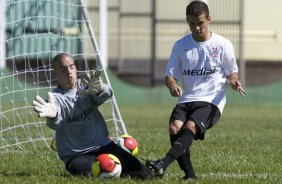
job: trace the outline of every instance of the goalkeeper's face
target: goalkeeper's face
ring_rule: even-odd
[[[68,56],[63,56],[58,63],[57,62],[54,68],[56,76],[58,80],[58,85],[64,90],[68,90],[74,88],[76,84],[77,76],[77,71],[73,58]]]

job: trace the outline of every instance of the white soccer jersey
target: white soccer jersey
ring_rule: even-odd
[[[210,39],[204,42],[197,42],[192,38],[192,34],[190,34],[177,41],[174,46],[166,68],[165,75],[174,77],[177,80],[181,80],[184,89],[183,94],[179,99],[178,103],[197,101],[204,101],[209,102],[217,106],[222,113],[226,102],[226,98],[225,94],[227,85],[227,77],[233,73],[238,71],[236,60],[232,43],[227,39],[217,34],[213,33]]]

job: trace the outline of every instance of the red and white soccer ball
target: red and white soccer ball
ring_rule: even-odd
[[[94,177],[105,178],[116,178],[120,177],[121,171],[122,173],[122,168],[121,163],[117,157],[111,154],[101,154],[96,157],[95,161],[92,166],[92,169]]]
[[[128,152],[135,156],[138,154],[138,141],[137,143],[136,139],[129,135],[122,135],[119,137],[114,137],[113,140],[114,142]]]

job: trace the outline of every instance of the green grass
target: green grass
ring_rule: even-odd
[[[227,104],[225,110],[221,119],[212,129],[208,130],[204,141],[194,141],[191,150],[191,154],[194,168],[199,178],[197,181],[191,181],[188,183],[248,183],[252,184],[261,183],[282,183],[282,137],[281,133],[282,127],[282,107],[278,106],[259,106],[233,105]],[[24,150],[16,149],[7,151],[1,150],[0,153],[1,162],[0,167],[0,179],[1,183],[89,183],[102,183],[98,179],[90,179],[70,176],[65,170],[63,163],[57,158],[55,153],[44,146],[37,146],[38,152],[33,149]],[[143,159],[158,159],[165,155],[170,147],[168,132],[168,121],[173,105],[171,104],[165,105],[142,105],[134,106],[124,105],[120,107],[121,113],[126,124],[128,132],[136,138],[139,143],[139,157]],[[164,178],[147,181],[143,181],[143,183],[187,183],[181,180],[183,174],[175,161],[168,169]],[[103,183],[141,183],[141,181],[122,178],[117,180],[105,180]]]

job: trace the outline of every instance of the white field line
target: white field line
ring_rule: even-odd
[[[270,177],[281,177],[281,175],[275,174],[263,173],[259,174],[253,173],[226,173],[222,172],[220,173],[212,173],[202,174],[198,174],[201,175],[203,177],[210,177],[210,176],[214,177],[218,177],[233,178],[253,178],[266,179]]]

